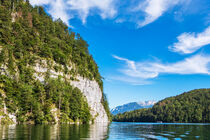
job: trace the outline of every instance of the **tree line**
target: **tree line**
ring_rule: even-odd
[[[169,122],[190,123],[209,123],[210,121],[210,89],[196,89],[198,90],[193,90],[174,97],[170,97],[156,103],[152,108],[146,109],[141,109],[129,112],[126,112],[122,114],[118,114],[113,117],[113,121],[126,122]]]

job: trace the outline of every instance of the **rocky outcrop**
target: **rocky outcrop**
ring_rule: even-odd
[[[5,124],[3,123],[11,124],[15,123],[16,125],[17,122],[15,113],[8,113],[7,108],[4,102],[3,105],[4,106],[3,110],[0,110],[0,115],[1,113],[0,118],[0,124],[2,123]]]
[[[71,79],[72,75],[63,73],[62,70],[56,72],[52,67],[55,65],[59,65],[52,61],[50,62],[51,68],[49,66],[49,62],[48,62],[45,60],[41,60],[35,64],[33,68],[35,70],[34,77],[40,81],[40,82],[44,82],[46,73],[49,72],[51,78],[56,78],[59,76],[69,80],[70,84],[74,87],[76,87],[81,90],[82,94],[83,93],[87,100],[88,106],[89,104],[90,112],[91,114],[94,122],[99,122],[103,123],[105,122],[109,122],[108,117],[104,108],[101,102],[103,94],[98,84],[95,80],[90,80],[86,78],[84,78],[78,75],[73,78],[74,80]],[[57,123],[59,120],[56,108],[55,108],[51,110],[52,113]],[[1,74],[6,75],[8,76],[7,67],[2,65],[1,68]],[[14,118],[14,114],[7,115],[11,116],[10,119],[15,120]],[[69,71],[71,70],[71,67],[68,67]],[[62,68],[62,65],[59,66]]]
[[[58,72],[57,72],[53,69],[51,69],[47,68],[47,62],[44,60],[42,60],[41,63],[37,63],[34,68],[35,72],[36,70],[35,77],[38,79],[42,82],[44,82],[44,76],[47,71],[49,72],[51,77],[54,78],[58,77],[59,76],[64,77],[69,80],[70,84],[74,87],[76,87],[81,90],[82,94],[83,93],[87,100],[87,102],[90,108],[90,112],[95,123],[96,122],[101,122],[101,123],[105,122],[109,122],[108,117],[104,108],[101,102],[102,98],[102,92],[97,82],[96,81],[87,79],[80,76],[77,76],[73,79],[77,79],[74,81],[71,80],[72,75],[65,75],[62,71]],[[59,65],[54,62],[50,62],[52,66],[55,65]],[[69,71],[71,70],[71,67],[68,67]]]
[[[102,104],[101,103],[102,96],[102,92],[97,82],[96,81],[92,81],[86,78],[83,78],[79,76],[77,76],[78,81],[72,81],[71,84],[75,87],[79,88],[87,99],[90,109],[91,107],[90,113],[91,113],[93,117],[95,122],[108,122],[108,118],[104,108]]]

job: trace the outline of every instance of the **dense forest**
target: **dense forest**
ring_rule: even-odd
[[[146,109],[141,109],[129,112],[126,112],[122,114],[118,114],[113,117],[113,121],[126,122],[157,122],[159,121],[166,122],[195,123],[210,123],[210,89],[196,89],[198,90],[193,90],[174,97],[170,97],[156,103],[152,108]]]
[[[57,108],[60,115],[59,117],[61,122],[68,122],[79,121],[84,123],[88,122],[92,119],[87,102],[80,90],[77,88],[73,88],[69,83],[69,79],[64,76],[66,75],[71,75],[70,80],[75,80],[77,75],[88,78],[88,79],[97,81],[97,82],[103,92],[103,84],[101,75],[99,74],[98,67],[93,58],[89,53],[87,43],[80,35],[75,33],[59,19],[55,21],[44,11],[43,7],[32,7],[28,0],[0,0],[0,73],[0,115],[5,117],[0,121],[2,123],[10,121],[4,110],[6,103],[7,112],[16,114],[18,122],[27,122],[31,121],[36,123],[51,122],[55,122],[50,109]],[[44,59],[48,69],[44,76],[44,82],[42,82],[34,76],[35,71],[34,68],[39,62],[41,66]],[[64,73],[62,77],[49,77],[49,71],[53,69],[54,71]],[[107,100],[105,94],[100,102],[104,105],[105,110],[109,115],[109,109]]]

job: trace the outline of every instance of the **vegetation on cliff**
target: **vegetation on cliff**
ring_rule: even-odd
[[[197,123],[209,123],[210,121],[210,89],[196,89],[198,90],[193,90],[174,97],[170,97],[156,103],[152,108],[146,109],[141,109],[129,112],[125,112],[125,113],[114,116],[113,121],[128,122],[155,122],[159,121],[166,122],[170,122]]]
[[[89,122],[91,118],[88,105],[80,90],[76,88],[74,88],[69,84],[70,80],[77,80],[75,76],[79,75],[92,80],[96,80],[103,92],[103,84],[101,75],[99,74],[98,67],[93,58],[89,53],[87,43],[80,35],[73,32],[59,19],[55,21],[46,13],[42,7],[33,7],[30,5],[28,0],[0,0],[0,73],[0,113],[5,114],[4,104],[7,108],[7,113],[15,113],[19,122],[35,121],[36,123],[49,122],[56,122],[55,117],[52,112],[53,109],[56,114],[60,114],[59,118],[61,122],[69,122],[74,121]],[[36,77],[39,77],[40,73],[36,73],[35,67],[38,63],[45,66],[47,70],[44,74],[44,82],[42,82]],[[63,76],[53,78],[49,75],[51,70],[59,73],[63,73]],[[108,104],[105,97],[101,101],[105,108],[108,108]]]

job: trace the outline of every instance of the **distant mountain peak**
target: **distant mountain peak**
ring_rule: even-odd
[[[156,102],[157,101],[151,100],[147,101],[142,101],[136,102],[132,102],[119,106],[116,107],[112,109],[111,108],[111,112],[114,116],[115,115],[119,113],[123,113],[129,111],[131,111],[143,108],[149,108],[153,106]]]

